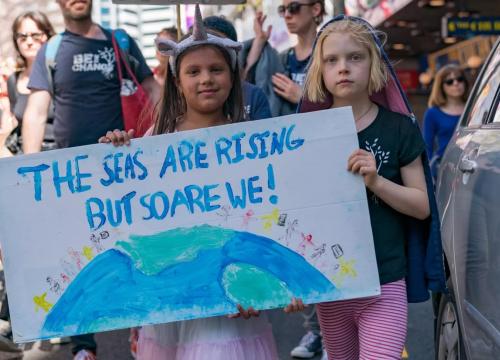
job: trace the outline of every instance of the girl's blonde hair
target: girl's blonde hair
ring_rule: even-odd
[[[368,89],[369,95],[382,89],[387,82],[388,72],[386,67],[381,57],[380,51],[373,38],[374,34],[385,41],[385,33],[378,31],[369,29],[367,26],[360,22],[348,19],[335,21],[323,29],[317,40],[313,53],[312,60],[305,81],[305,95],[309,101],[318,103],[324,101],[328,91],[326,88],[322,74],[323,58],[323,45],[326,38],[330,35],[336,33],[349,34],[358,43],[368,49],[371,61]]]
[[[444,80],[451,74],[456,76],[463,77],[464,81],[465,88],[464,93],[462,96],[462,100],[464,103],[467,101],[468,93],[468,83],[464,71],[457,65],[453,64],[449,64],[444,66],[436,73],[430,97],[429,96],[428,104],[429,108],[434,106],[439,107],[446,105],[447,101],[448,101],[445,93],[443,88],[444,84]]]

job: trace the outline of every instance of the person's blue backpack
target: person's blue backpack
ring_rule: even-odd
[[[51,37],[47,43],[45,51],[45,64],[47,71],[48,75],[49,91],[53,97],[54,94],[53,73],[56,65],[56,56],[63,37],[62,32]],[[114,35],[119,47],[123,52],[126,55],[125,58],[128,58],[130,43],[129,39],[129,35],[122,29],[117,29],[113,32],[110,32]]]

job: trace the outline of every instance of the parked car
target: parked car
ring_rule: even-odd
[[[497,40],[477,79],[457,128],[442,159],[436,190],[441,222],[441,231],[448,278],[449,293],[438,297],[438,309],[436,333],[436,359],[467,359],[471,360],[500,359],[500,114],[499,110],[500,92],[500,40]]]

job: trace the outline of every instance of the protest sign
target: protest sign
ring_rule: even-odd
[[[234,313],[237,304],[262,309],[282,307],[296,296],[309,303],[376,295],[380,292],[365,188],[362,178],[347,172],[347,158],[359,146],[351,108],[337,109],[221,126],[133,140],[130,146],[114,147],[109,144],[98,144],[0,160],[0,229],[14,338],[17,342]]]

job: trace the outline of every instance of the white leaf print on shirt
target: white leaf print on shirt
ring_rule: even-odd
[[[377,173],[379,173],[382,166],[384,164],[389,162],[390,155],[390,151],[385,151],[380,147],[382,146],[378,144],[379,138],[376,138],[371,145],[368,141],[365,141],[365,149],[370,152],[372,153],[376,160],[377,164]]]

